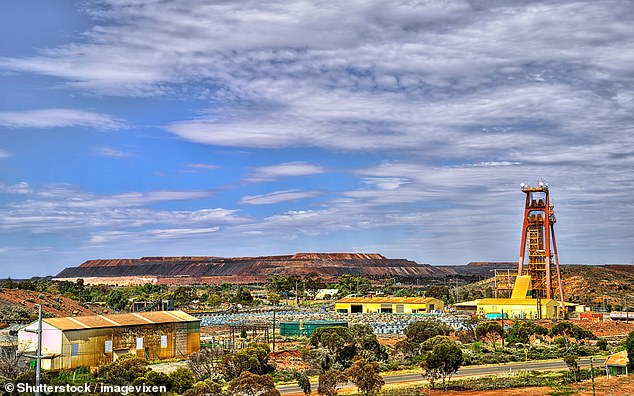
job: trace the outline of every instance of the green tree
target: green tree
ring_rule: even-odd
[[[182,394],[187,390],[193,387],[193,385],[196,381],[195,382],[194,374],[188,369],[184,367],[180,367],[169,374],[169,380],[173,390],[178,394]]]
[[[228,387],[229,392],[233,395],[256,396],[278,396],[280,395],[279,391],[275,388],[275,385],[270,375],[259,375],[248,372],[242,372],[240,376],[230,381]]]
[[[586,339],[593,339],[597,337],[590,331],[582,328],[572,323],[573,322],[563,321],[565,322],[560,322],[553,326],[550,330],[550,336],[561,336],[563,340],[566,352],[568,352],[572,344],[570,341],[571,337],[577,341],[580,341]]]
[[[195,291],[192,287],[182,286],[178,286],[170,293],[171,299],[173,299],[175,307],[183,307],[188,305],[192,303],[196,296]]]
[[[419,344],[437,335],[443,335],[447,336],[451,333],[452,329],[451,327],[443,323],[429,319],[418,321],[409,324],[404,330],[407,341]]]
[[[275,275],[270,278],[268,278],[265,287],[267,291],[271,293],[282,294],[288,294],[290,291],[295,289],[295,281],[299,279],[295,277],[279,275]]]
[[[429,297],[436,298],[442,300],[445,304],[449,304],[453,302],[453,298],[450,291],[448,287],[444,286],[436,285],[431,285],[425,292],[425,297]]]
[[[223,364],[225,371],[226,378],[232,379],[236,378],[246,371],[255,374],[262,375],[272,373],[275,369],[275,365],[269,361],[269,356],[270,350],[268,345],[255,343],[232,354],[226,354],[223,358]]]
[[[628,368],[630,372],[634,371],[634,331],[631,331],[625,341],[625,346],[627,351],[628,359]]]
[[[315,329],[309,341],[313,347],[324,347],[333,355],[340,353],[347,343],[351,342],[351,333],[347,327],[339,326],[333,327],[323,327]]]
[[[196,383],[192,388],[187,390],[182,396],[227,396],[227,393],[223,391],[222,386],[218,383],[210,380],[207,380]]]
[[[146,367],[147,362],[145,360],[138,358],[134,355],[125,355],[113,362],[99,367],[95,375],[96,378],[103,380],[104,383],[115,385],[129,385],[137,378],[144,377],[150,369]]]
[[[502,338],[504,332],[502,327],[499,323],[492,321],[482,323],[476,327],[476,335],[479,339],[484,340],[490,342],[494,349],[494,350],[498,349],[496,347],[497,340]]]
[[[441,378],[443,387],[446,392],[448,383],[454,373],[455,374],[464,361],[462,350],[452,341],[447,341],[436,344],[431,352],[427,354],[421,366],[430,380],[432,388],[436,379]]]
[[[446,336],[450,334],[452,330],[451,327],[443,323],[430,319],[425,319],[425,320],[414,322],[408,325],[404,330],[404,332],[406,339],[399,342],[395,345],[395,350],[403,354],[404,356],[412,358],[421,355],[424,351],[422,347],[423,343],[431,338],[438,336]]]
[[[343,274],[338,277],[335,286],[339,290],[339,294],[343,296],[348,294],[357,293],[357,292],[362,293],[368,289],[371,285],[370,280],[364,277],[355,277],[351,275],[347,274]]]
[[[162,286],[151,283],[150,284],[149,282],[137,287],[137,292],[147,298],[148,297],[154,294],[157,294],[162,292],[163,290]]]
[[[318,380],[318,387],[317,391],[318,395],[323,396],[337,396],[337,384],[345,380],[345,378],[342,373],[336,370],[329,370],[319,375]]]
[[[567,354],[565,355],[564,356],[564,360],[573,376],[575,383],[577,380],[577,374],[579,371],[579,366],[577,361],[578,357],[577,355],[573,354]]]
[[[506,339],[509,345],[520,344],[526,345],[530,345],[532,337],[538,335],[547,335],[549,330],[544,327],[531,322],[515,321],[511,327],[506,331]]]
[[[368,362],[362,358],[357,358],[351,366],[345,372],[346,377],[357,386],[359,392],[366,396],[376,395],[386,382],[383,379],[379,374],[379,365],[375,362]]]
[[[137,377],[132,381],[131,385],[136,386],[142,385],[155,386],[164,386],[168,391],[172,389],[172,384],[168,375],[164,373],[149,370],[144,377]],[[151,392],[149,394],[158,396],[162,392]]]
[[[349,328],[354,350],[353,354],[361,357],[369,361],[387,361],[388,355],[384,346],[380,344],[376,336],[369,325],[365,324],[355,324]]]
[[[244,305],[252,305],[254,300],[251,294],[248,289],[244,287],[240,287],[233,298],[231,299],[231,303],[232,302]]]
[[[299,387],[302,389],[303,393],[307,396],[311,394],[311,387],[310,380],[306,372],[304,371],[299,372],[299,371],[295,373],[295,378]]]
[[[407,341],[419,344],[428,340],[429,339],[438,335],[449,335],[453,331],[451,327],[443,323],[430,319],[427,319],[409,324],[404,331]]]
[[[107,306],[114,310],[120,311],[126,308],[128,301],[126,297],[121,290],[117,289],[112,289],[106,297],[106,302]]]
[[[424,351],[432,351],[435,346],[441,343],[443,343],[452,342],[451,338],[447,337],[449,336],[438,335],[431,338],[427,340],[421,344],[421,349]]]

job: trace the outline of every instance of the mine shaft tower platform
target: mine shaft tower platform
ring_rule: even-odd
[[[552,274],[553,276],[553,263],[556,272],[559,296],[562,305],[564,304],[563,291],[554,227],[556,220],[554,212],[554,204],[550,201],[548,185],[541,180],[537,186],[530,186],[522,183],[521,188],[526,195],[518,268],[518,275],[527,275],[531,277],[532,288],[529,292],[533,298],[541,299],[542,298],[551,299],[553,292]],[[527,254],[529,262],[524,263]]]

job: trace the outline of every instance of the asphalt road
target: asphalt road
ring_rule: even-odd
[[[520,371],[528,371],[532,370],[543,371],[552,371],[565,370],[568,368],[566,364],[563,360],[550,360],[546,361],[531,361],[527,362],[480,366],[470,366],[461,368],[453,378],[460,377],[478,377]],[[401,374],[385,376],[383,378],[386,384],[390,384],[405,383],[423,380],[421,373],[414,373],[412,374]],[[283,385],[276,387],[282,395],[289,394],[301,394],[301,389],[296,385]],[[578,363],[581,368],[586,368],[590,366],[590,362],[589,358],[578,359]],[[593,358],[593,365],[596,367],[603,366],[606,358]],[[311,389],[316,390],[318,385],[316,382],[311,382]],[[349,386],[354,386],[350,383]]]

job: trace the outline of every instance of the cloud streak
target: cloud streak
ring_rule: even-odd
[[[278,180],[284,178],[314,175],[324,173],[325,171],[322,167],[312,164],[304,162],[290,162],[288,163],[283,163],[274,165],[259,167],[255,168],[249,176],[245,180],[249,182],[269,182]]]
[[[70,109],[53,108],[51,109],[43,109],[8,112],[0,112],[0,126],[12,128],[37,128],[42,129],[66,127],[75,127],[80,126],[106,130],[107,129],[118,129],[123,127],[123,123],[107,115],[80,110]]]
[[[634,166],[634,55],[633,3],[615,0],[592,2],[576,0],[502,2],[498,1],[294,1],[246,2],[99,0],[83,4],[93,26],[71,43],[0,58],[0,72],[51,77],[57,91],[103,99],[104,110],[87,111],[64,108],[0,112],[0,126],[9,135],[19,128],[56,129],[70,127],[132,130],[140,145],[102,141],[90,145],[96,154],[139,165],[139,180],[152,173],[164,175],[155,190],[142,192],[125,189],[99,194],[68,185],[40,187],[7,179],[0,189],[8,198],[0,204],[0,231],[24,233],[76,232],[77,244],[88,253],[92,247],[135,253],[140,246],[158,252],[205,248],[224,255],[286,253],[291,249],[368,250],[439,264],[481,260],[516,259],[523,196],[517,186],[544,176],[552,186],[560,220],[557,224],[563,261],[604,261],[604,245],[613,259],[631,256],[634,180],[630,174]],[[140,135],[157,126],[174,143],[174,164],[147,170],[158,160],[153,153],[144,156]],[[136,124],[108,115],[113,108],[137,101],[161,116]],[[185,103],[181,111],[164,111],[163,100]],[[208,186],[210,179],[222,186],[218,192],[197,189],[192,185]],[[0,156],[13,163],[14,145],[6,145]],[[240,160],[226,158],[227,148],[246,153]],[[134,156],[115,147],[135,147]],[[177,189],[163,183],[181,183]]]
[[[289,201],[301,200],[318,196],[321,192],[315,191],[286,190],[287,191],[278,191],[263,195],[249,196],[242,197],[239,203],[253,205],[263,205],[276,204]]]

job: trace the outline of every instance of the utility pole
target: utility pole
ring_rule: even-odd
[[[42,308],[41,304],[38,304],[38,323],[37,330],[32,330],[28,329],[24,331],[26,331],[37,334],[37,344],[36,355],[25,355],[25,356],[36,360],[36,386],[35,395],[40,396],[41,372],[42,349]]]
[[[38,345],[36,355],[37,353],[36,362],[36,390],[35,395],[40,396],[41,371],[42,349],[42,305],[38,303],[38,328],[37,332],[38,336]]]
[[[501,313],[501,325],[502,329],[501,340],[502,346],[504,349],[504,311],[502,308]]]
[[[590,365],[592,384],[592,392],[593,396],[596,396],[595,385],[594,376],[593,363],[593,359],[594,358],[590,357]]]
[[[276,320],[276,310],[274,307],[273,312],[273,320],[272,339],[272,352],[275,352],[275,338]]]

